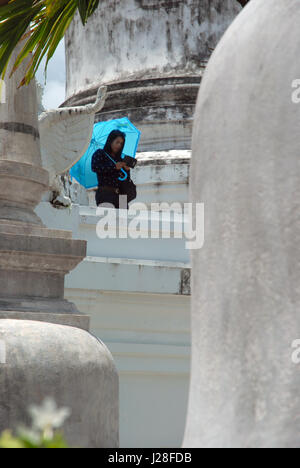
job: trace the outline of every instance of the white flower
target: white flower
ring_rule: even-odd
[[[29,408],[29,413],[32,418],[33,428],[43,431],[51,429],[55,429],[63,426],[65,420],[69,417],[71,413],[70,409],[66,407],[58,408],[55,402],[52,398],[48,397],[43,402],[41,406],[31,405]]]

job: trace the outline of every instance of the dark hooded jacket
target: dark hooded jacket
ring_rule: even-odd
[[[125,144],[125,134],[117,130],[113,130],[110,134],[105,145],[104,149],[99,149],[93,154],[92,159],[92,171],[96,172],[98,180],[98,187],[105,186],[109,186],[119,188],[120,184],[119,177],[123,175],[123,173],[121,170],[117,170],[114,162],[110,158],[117,162],[122,161],[121,155],[124,147],[124,144],[117,156],[111,156],[111,144],[119,135],[123,138]],[[130,171],[126,171],[130,175]]]

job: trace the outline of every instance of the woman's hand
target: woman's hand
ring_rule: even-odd
[[[117,162],[116,165],[116,169],[119,170],[123,168],[128,171],[129,170],[131,169],[126,165],[126,163],[121,161],[119,162]]]

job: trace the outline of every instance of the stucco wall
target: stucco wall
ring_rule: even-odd
[[[234,0],[103,0],[101,5],[83,30],[79,17],[76,17],[66,36],[67,77],[67,98],[100,82],[109,82],[117,80],[127,80],[129,76],[135,78],[155,77],[175,72],[184,75],[198,73],[202,63],[207,59],[222,34],[240,10],[238,3]]]

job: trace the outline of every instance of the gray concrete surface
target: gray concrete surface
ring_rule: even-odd
[[[40,405],[46,396],[53,397],[58,407],[69,407],[73,413],[65,422],[63,430],[69,446],[87,448],[117,448],[119,441],[118,375],[111,355],[105,345],[87,332],[73,327],[25,320],[6,320],[0,320],[0,338],[6,349],[6,363],[0,365],[0,433],[7,428],[14,430],[19,424],[30,425],[31,421],[27,412],[29,405]]]
[[[292,342],[300,337],[300,297],[299,282],[300,264],[299,239],[300,186],[299,163],[300,139],[300,104],[292,103],[293,81],[300,78],[299,46],[300,4],[298,0],[251,0],[228,30],[211,58],[202,83],[196,109],[191,172],[191,197],[194,202],[205,202],[205,243],[203,249],[192,252],[192,374],[187,424],[183,447],[299,447],[300,419],[300,367],[292,362]]]

